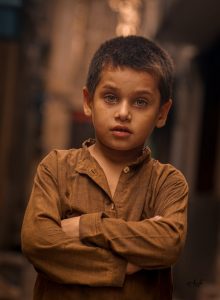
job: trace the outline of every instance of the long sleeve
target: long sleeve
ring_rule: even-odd
[[[67,284],[84,284],[94,286],[122,286],[125,278],[126,261],[122,258],[108,250],[95,246],[88,246],[84,244],[78,239],[73,239],[67,236],[61,229],[62,207],[61,199],[59,194],[56,163],[51,164],[50,161],[56,161],[56,155],[53,151],[39,166],[35,178],[32,192],[25,215],[22,228],[22,249],[24,253],[37,270],[38,272],[43,274],[55,282]]]
[[[146,218],[140,221],[128,221],[121,219],[109,218],[103,213],[86,214],[80,217],[80,238],[85,243],[102,247],[106,249],[110,249],[123,257],[129,261],[142,267],[147,269],[160,268],[164,268],[170,266],[175,263],[184,244],[186,235],[188,187],[184,178],[181,173],[172,169],[167,175],[160,174],[153,184],[151,197],[155,203],[154,210],[154,216],[160,215],[161,219],[157,221],[149,218]],[[132,199],[127,199],[127,201],[132,201]]]

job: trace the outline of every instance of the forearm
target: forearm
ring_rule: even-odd
[[[84,244],[77,238],[70,238],[60,229],[53,225],[51,226],[42,223],[38,225],[37,231],[32,229],[33,227],[25,221],[22,232],[22,249],[24,253],[37,270],[52,280],[64,284],[84,284],[94,286],[120,286],[123,284],[125,276],[127,262],[123,259],[109,251],[101,248],[88,246]]]
[[[72,217],[67,219],[63,219],[61,222],[61,226],[63,231],[70,237],[75,238],[79,238],[79,228],[80,216],[76,217]],[[129,275],[130,275],[137,272],[137,271],[141,270],[141,267],[138,266],[128,262],[127,265],[126,270],[126,274]],[[157,216],[153,219],[158,219],[161,217]]]
[[[156,204],[153,212],[155,216],[159,215],[161,217],[159,220],[146,218],[140,221],[125,220],[123,219],[109,218],[103,213],[83,214],[80,219],[80,239],[85,243],[95,245],[106,249],[110,249],[126,259],[130,262],[142,267],[151,269],[168,267],[176,262],[178,258],[185,241],[187,226],[187,215],[188,187],[182,176],[175,176],[166,180],[160,188],[152,194],[157,199],[153,200]],[[148,206],[146,204],[145,215],[147,215]]]
[[[111,251],[97,247],[84,245],[78,238],[72,238],[63,232],[61,225],[61,217],[63,214],[57,180],[56,167],[52,172],[45,164],[40,164],[36,175],[32,192],[25,215],[22,228],[22,249],[24,253],[38,271],[41,272],[52,280],[58,282],[65,284],[81,284],[101,286],[121,286],[124,280],[126,267],[127,262],[122,258],[116,255]]]
[[[186,228],[183,228],[182,225],[169,219],[163,218],[156,220],[147,220],[136,222],[129,221],[127,222],[121,219],[103,218],[98,214],[93,214],[93,216],[85,215],[81,216],[80,225],[80,237],[83,242],[99,246],[108,249],[110,249],[131,262],[145,268],[160,268],[169,266],[175,263],[181,249],[184,243]]]

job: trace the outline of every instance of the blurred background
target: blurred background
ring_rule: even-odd
[[[176,66],[174,105],[166,127],[155,132],[150,142],[154,157],[164,162],[171,162],[184,173],[190,185],[189,228],[186,246],[174,270],[174,300],[220,300],[220,131],[220,0],[37,0],[0,0],[0,225],[0,300],[32,300],[32,290],[35,278],[35,271],[22,255],[20,248],[20,231],[25,208],[28,200],[37,164],[53,147],[62,149],[80,146],[83,140],[94,135],[90,121],[82,114],[82,91],[89,62],[94,51],[104,40],[120,35],[137,34],[156,40],[172,55]]]

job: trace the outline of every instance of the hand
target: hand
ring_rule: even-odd
[[[139,271],[140,269],[141,271],[141,267],[138,266],[134,264],[128,262],[126,270],[126,274],[129,275],[133,274]]]
[[[160,220],[162,217],[158,215],[149,219],[152,220],[157,221]]]
[[[79,226],[80,216],[76,217],[74,217],[66,219],[64,219],[61,221],[61,225],[62,229],[68,236],[73,237],[79,237]]]

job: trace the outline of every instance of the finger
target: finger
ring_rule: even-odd
[[[150,219],[156,221],[157,221],[161,219],[162,217],[158,215],[159,216],[156,216]]]

